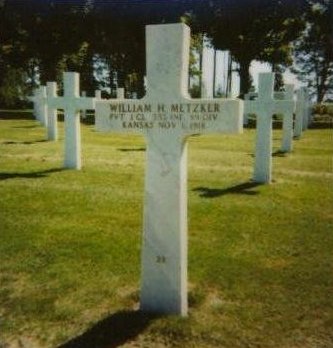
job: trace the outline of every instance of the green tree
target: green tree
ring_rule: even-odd
[[[24,101],[24,97],[29,93],[29,89],[26,83],[27,77],[26,73],[22,69],[14,68],[8,68],[3,76],[2,83],[0,87],[0,102],[2,106],[7,107],[12,107],[20,105]]]
[[[77,6],[70,2],[62,3],[52,0],[38,1],[28,0],[23,2],[14,0],[7,0],[0,4],[0,32],[2,33],[0,41],[0,86],[3,90],[14,91],[8,84],[15,81],[23,81],[30,87],[30,91],[40,82],[55,81],[62,82],[62,72],[68,70],[80,72],[93,63],[87,61],[91,58],[89,49],[90,45],[86,38],[88,30],[85,20],[89,14],[89,7],[84,4]],[[17,79],[20,72],[22,74],[21,78]],[[12,94],[6,93],[7,98]]]
[[[333,92],[333,23],[333,3],[329,0],[309,0],[308,5],[309,5],[304,17],[307,22],[306,27],[301,37],[295,43],[294,51],[295,59],[295,65],[293,70],[301,81],[306,82],[312,93],[315,96],[318,103],[322,102],[328,94]]]
[[[89,43],[86,38],[86,33],[88,29],[84,25],[87,18],[87,14],[84,7],[82,8],[76,6],[72,3],[58,3],[55,1],[49,1],[47,8],[37,7],[32,16],[35,22],[33,27],[29,29],[30,37],[29,45],[39,63],[40,78],[42,83],[49,81],[55,81],[62,82],[62,71],[75,71],[80,72],[86,61],[89,50]]]
[[[192,98],[201,98],[202,74],[202,61],[203,55],[204,37],[202,33],[198,33],[191,36],[190,52],[189,63],[189,92]]]
[[[212,0],[204,7],[197,8],[193,15],[194,22],[197,30],[206,31],[212,39],[212,42],[215,48],[230,51],[233,58],[239,65],[238,71],[240,76],[240,95],[246,94],[251,86],[251,79],[249,68],[252,60],[257,60],[271,63],[274,72],[279,65],[291,65],[292,61],[292,52],[290,43],[298,36],[303,27],[303,22],[299,15],[302,11],[301,0],[292,3],[288,0],[270,1],[247,1],[243,0],[233,3],[221,0]]]
[[[28,74],[32,72],[32,63],[26,42],[29,33],[25,30],[22,17],[18,12],[12,10],[11,2],[3,1],[0,4],[0,88],[0,104],[4,106],[9,106],[11,107],[18,103],[22,99],[22,95],[26,90],[25,85],[27,81],[31,81],[33,88],[35,82],[34,78]]]

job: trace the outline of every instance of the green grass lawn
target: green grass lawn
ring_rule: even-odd
[[[274,130],[273,181],[271,185],[256,186],[251,183],[255,129],[245,130],[243,135],[202,136],[189,138],[188,185],[189,225],[189,314],[188,318],[148,316],[138,312],[145,149],[144,139],[139,136],[95,133],[93,126],[82,125],[83,171],[62,170],[63,150],[63,123],[59,123],[60,141],[52,143],[45,141],[46,131],[27,114],[14,115],[1,113],[0,126],[0,348],[53,347],[66,348],[161,347],[296,348],[333,348],[333,137],[331,129],[311,129],[305,132],[300,140],[294,141],[294,151],[286,156],[278,153],[281,142],[281,130]]]

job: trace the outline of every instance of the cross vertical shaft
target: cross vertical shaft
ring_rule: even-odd
[[[47,127],[47,115],[48,111],[47,100],[47,93],[46,86],[40,86],[40,90],[39,88],[40,94],[40,104],[39,102],[40,109],[39,113],[40,119],[39,119],[41,123],[44,127]]]
[[[291,152],[292,150],[293,128],[293,112],[289,113],[287,113],[283,115],[283,119],[282,138],[282,142],[281,151],[286,152]],[[293,100],[293,96],[294,86],[293,84],[287,84],[285,87],[285,100]]]
[[[299,137],[302,135],[303,127],[304,107],[305,97],[304,88],[301,88],[297,90],[297,92],[296,111],[295,112],[295,128],[294,135],[295,137]]]
[[[141,309],[148,311],[185,315],[187,314],[187,147],[185,138],[180,131],[173,134],[160,134],[152,133],[147,135],[147,162],[145,186],[144,229],[142,256]],[[186,93],[190,34],[189,28],[183,25],[165,25],[163,26],[148,26],[146,31],[147,37],[147,72],[148,98],[167,96],[176,100]]]
[[[64,121],[65,129],[65,153],[64,164],[65,168],[76,169],[81,169],[81,144],[80,121],[80,113],[79,109],[72,104],[64,109],[65,115]],[[64,73],[64,98],[79,98],[79,73]]]
[[[255,152],[254,177],[254,181],[260,183],[268,183],[271,181],[272,161],[271,155],[272,151],[272,116],[270,111],[264,103],[270,103],[273,98],[274,78],[274,74],[270,73],[259,73],[259,79],[258,102],[262,104],[257,113],[257,134]]]
[[[175,138],[170,148],[170,137],[166,136],[158,139],[158,143],[152,138],[148,138],[145,192],[144,227],[142,261],[141,309],[146,311],[186,315],[187,311],[187,180],[187,147],[186,142]]]
[[[147,44],[146,48],[147,62],[147,82],[148,92],[150,96],[161,96],[165,95],[171,98],[179,98],[180,95],[185,96],[187,92],[188,62],[190,37],[190,31],[188,27],[184,25],[176,26],[172,24],[168,24],[158,27],[149,25],[146,29]]]

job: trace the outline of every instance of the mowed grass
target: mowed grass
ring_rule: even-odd
[[[45,142],[46,130],[30,117],[15,118],[2,112],[0,125],[0,347],[52,347],[75,348],[148,347],[199,347],[326,348],[333,347],[333,174],[332,170],[333,138],[331,129],[311,129],[305,132],[300,140],[294,141],[294,151],[285,156],[278,152],[281,142],[281,130],[274,131],[273,184],[257,186],[251,183],[255,130],[246,129],[242,135],[195,136],[189,138],[188,183],[189,229],[189,314],[188,318],[147,316],[138,312],[145,153],[145,142],[141,136],[95,133],[93,126],[82,125],[82,147],[83,167],[81,171],[63,170],[63,122],[59,123],[60,138],[58,142]]]

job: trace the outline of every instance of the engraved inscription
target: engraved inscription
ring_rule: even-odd
[[[220,111],[220,104],[212,102],[200,103],[177,103],[167,104],[161,103],[157,104],[143,103],[128,103],[120,102],[110,104],[110,112],[109,119],[111,122],[116,121],[121,121],[121,127],[124,129],[136,129],[147,130],[151,129],[170,130],[178,128],[194,131],[202,130],[207,128],[207,123],[218,121],[218,114]]]
[[[150,104],[130,103],[111,103],[110,106],[110,111],[120,113],[127,113],[146,112],[144,113],[156,112],[160,113],[161,112],[184,113],[213,113],[220,112],[220,105],[217,103],[175,103],[170,105],[160,104],[154,105]]]
[[[166,262],[166,258],[167,257],[163,256],[158,255],[160,256],[156,256],[156,262],[159,263],[165,263]]]

